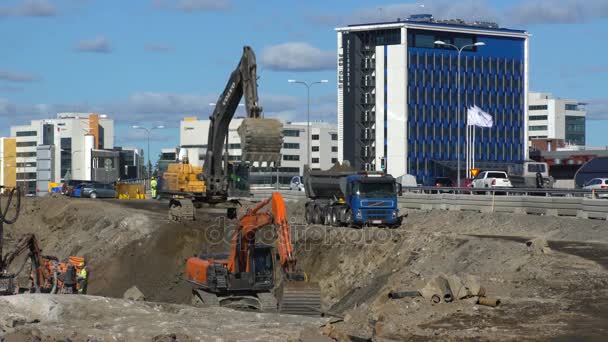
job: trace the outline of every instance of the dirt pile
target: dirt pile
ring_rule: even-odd
[[[604,221],[508,214],[486,214],[439,211],[410,213],[407,222],[399,229],[355,229],[303,225],[304,202],[287,203],[299,264],[312,280],[321,283],[323,309],[345,316],[344,320],[324,329],[336,336],[351,336],[378,341],[438,338],[445,339],[480,339],[497,340],[583,336],[594,337],[607,335],[608,307],[608,224]],[[178,224],[167,221],[165,204],[148,201],[96,201],[49,198],[29,201],[19,222],[9,229],[10,237],[27,232],[37,233],[46,252],[64,258],[75,253],[90,259],[90,293],[119,298],[132,286],[136,286],[148,300],[157,302],[190,303],[190,285],[183,280],[185,260],[193,254],[227,252],[235,222],[198,214],[198,221],[186,224]],[[466,274],[475,275],[487,290],[486,295],[499,298],[503,304],[496,308],[478,306],[469,301],[432,304],[422,298],[388,299],[388,292],[418,290],[439,274]],[[234,313],[242,323],[225,318],[223,310],[216,318],[206,317],[217,313],[176,306],[145,303],[127,307],[126,312],[150,310],[169,315],[183,312],[207,319],[205,330],[192,321],[193,329],[150,330],[162,337],[177,334],[190,337],[213,336],[209,331],[245,330],[239,323],[268,335],[279,321],[265,317],[267,325],[258,325],[260,315],[253,313]],[[96,316],[112,315],[122,300],[97,299],[106,311],[87,314],[80,321],[95,329]],[[148,323],[129,320],[133,328],[122,326],[112,333],[130,334],[148,329]],[[276,236],[270,227],[260,233],[258,242],[273,243]],[[190,325],[190,320],[179,315],[160,318],[162,322],[183,321]],[[61,328],[72,316],[63,316],[54,324]],[[69,308],[72,304],[59,300],[58,307]],[[298,335],[285,335],[281,329],[276,336],[291,338]],[[255,203],[245,202],[241,214]],[[320,329],[310,328],[305,333],[317,334]]]
[[[0,297],[0,324],[6,341],[185,341],[243,341],[247,340],[272,341],[283,341],[298,340],[305,330],[307,335],[325,323],[326,319],[272,314],[255,314],[220,308],[196,308],[191,306],[138,302],[92,296],[44,295],[29,294],[18,296]]]
[[[605,323],[608,319],[608,302],[605,298],[608,273],[603,261],[608,255],[608,224],[604,221],[542,217],[502,214],[468,214],[436,211],[411,213],[407,224],[396,230],[365,229],[357,231],[346,228],[309,227],[298,229],[297,246],[302,267],[310,273],[311,280],[320,281],[325,309],[346,315],[344,322],[335,324],[334,328],[347,335],[365,338],[405,340],[436,337],[455,339],[508,339],[545,338],[561,335],[576,334],[589,337],[598,337],[608,333]],[[478,275],[489,296],[499,298],[503,304],[497,308],[482,307],[467,301],[433,305],[421,298],[388,299],[388,292],[419,290],[432,278],[441,273]],[[543,237],[551,248],[540,254],[525,242],[535,237]],[[583,331],[577,324],[588,326]]]

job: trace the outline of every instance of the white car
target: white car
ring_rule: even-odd
[[[587,182],[583,187],[583,189],[594,190],[608,190],[608,178],[594,178]],[[608,198],[608,193],[602,193],[597,195],[598,198]]]
[[[475,188],[511,188],[512,186],[507,173],[502,171],[483,171],[478,174],[472,181],[471,185]]]
[[[301,176],[295,176],[291,179],[290,184],[290,189],[296,191],[305,191],[303,181],[303,177]]]

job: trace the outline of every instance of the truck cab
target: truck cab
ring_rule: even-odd
[[[345,201],[349,206],[352,213],[352,223],[358,225],[387,225],[389,226],[400,225],[401,220],[399,214],[397,196],[400,190],[400,186],[392,176],[384,174],[368,173],[361,173],[346,177],[346,182]]]

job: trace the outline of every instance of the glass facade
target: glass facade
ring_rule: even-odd
[[[465,131],[466,109],[475,104],[494,117],[494,126],[490,128],[476,128],[475,157],[477,161],[516,162],[524,159],[524,114],[524,39],[508,39],[427,31],[408,30],[408,46],[407,127],[407,171],[423,183],[431,178],[446,175],[446,169],[440,165],[451,165],[453,170],[458,158],[457,145],[459,128],[461,149],[461,171],[465,166]],[[457,83],[458,55],[455,50],[427,43],[436,39],[461,46],[479,41],[485,42],[486,46],[464,50],[460,62],[460,96],[461,122],[458,126],[458,87]]]
[[[568,116],[568,114],[565,118],[565,141],[572,144],[584,146],[585,144],[585,117],[581,116]]]

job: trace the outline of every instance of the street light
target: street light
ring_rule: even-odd
[[[299,80],[289,79],[288,82],[291,83],[295,83],[304,85],[307,89],[307,162],[309,167],[311,168],[311,160],[310,156],[311,148],[311,137],[310,114],[310,87],[316,84],[328,83],[328,80],[324,79],[322,80],[309,83]]]
[[[145,131],[147,135],[147,144],[148,164],[148,176],[152,175],[151,174],[151,170],[150,155],[150,135],[152,130],[157,129],[162,129],[166,127],[163,125],[159,125],[154,127],[148,128],[141,126],[137,125],[133,125],[132,128],[137,129],[141,129]]]
[[[435,45],[445,46],[453,48],[458,52],[457,63],[457,94],[458,92],[457,101],[457,124],[458,126],[457,135],[457,186],[460,187],[461,185],[460,167],[461,139],[461,130],[460,126],[461,122],[461,102],[460,79],[460,64],[461,54],[464,49],[468,47],[479,46],[483,46],[486,44],[483,42],[477,42],[473,44],[468,44],[461,47],[460,48],[455,45],[447,43],[440,40],[434,42]]]

